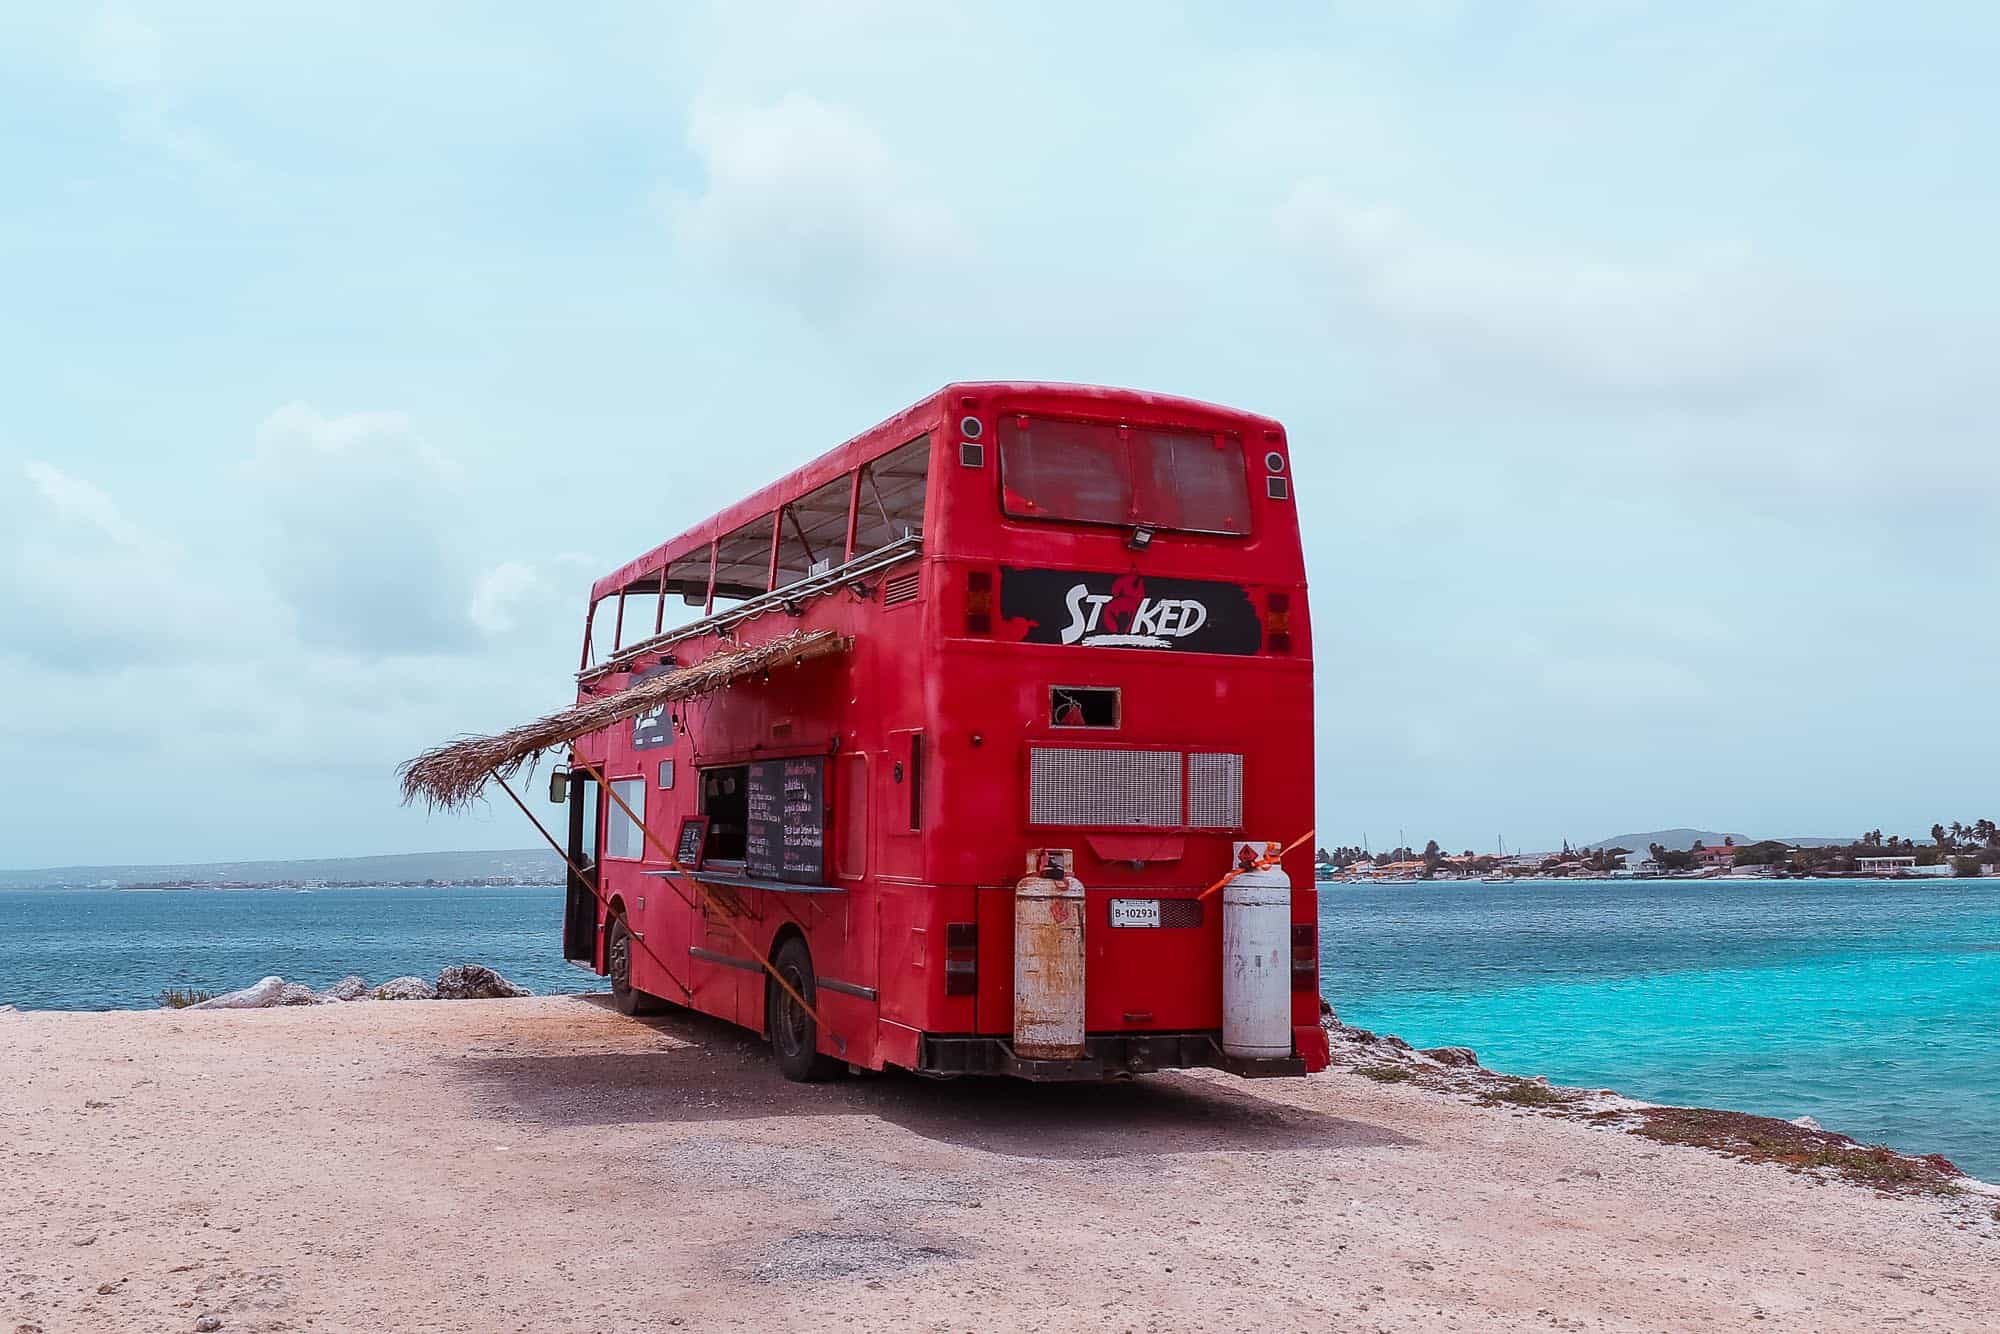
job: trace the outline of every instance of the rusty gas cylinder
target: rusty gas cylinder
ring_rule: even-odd
[[[1015,889],[1014,989],[1013,1034],[1016,1055],[1038,1059],[1071,1059],[1084,1054],[1085,1006],[1084,886],[1055,863],[1047,871],[1020,879]]]

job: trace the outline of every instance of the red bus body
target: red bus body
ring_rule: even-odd
[[[656,847],[612,828],[620,814],[572,783],[572,850],[597,883],[572,889],[566,953],[603,973],[613,918],[632,933],[631,988],[763,1032],[771,989],[764,964],[792,937],[810,949],[823,1054],[862,1068],[1080,1078],[1200,1064],[1274,1075],[1323,1067],[1311,841],[1282,858],[1292,889],[1291,1057],[1235,1061],[1222,1054],[1222,894],[1200,897],[1228,873],[1241,840],[1290,844],[1313,827],[1311,632],[1288,443],[1277,421],[1198,402],[1134,391],[1031,383],[954,383],[595,582],[578,698],[588,700],[725,647],[818,628],[853,637],[851,648],[582,738],[574,755],[628,795],[659,843],[673,847],[684,818],[712,806],[724,844],[739,765],[787,757],[824,757],[822,873],[814,884],[777,884],[713,853],[699,876],[715,897],[680,892]],[[1062,849],[1085,892],[1085,1058],[1067,1062],[1025,1061],[1012,1052],[1015,886],[1045,849]],[[1111,900],[1160,901],[1161,924],[1135,929],[1110,925]],[[743,554],[765,516],[773,535],[769,579],[751,578]],[[1114,472],[1135,439],[1152,449],[1120,492]],[[665,628],[668,606],[711,613],[677,631]],[[724,588],[749,601],[723,609]]]

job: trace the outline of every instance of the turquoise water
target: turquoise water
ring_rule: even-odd
[[[351,972],[376,983],[401,974],[435,978],[444,965],[481,962],[537,992],[590,990],[600,979],[564,963],[559,954],[563,893],[558,887],[406,888],[334,890],[0,892],[0,1003],[40,1009],[146,1008],[169,986],[222,992],[272,974],[322,987]]]
[[[2000,880],[1925,882],[1646,882],[1364,886],[1322,885],[1323,988],[1345,1022],[1402,1036],[1417,1045],[1467,1044],[1491,1067],[1577,1085],[1610,1087],[1645,1100],[1731,1108],[1788,1118],[1809,1114],[1829,1129],[1910,1151],[1943,1153],[1973,1175],[2000,1182]]]
[[[1831,1129],[1913,1151],[1943,1152],[1972,1174],[2000,1181],[2000,880],[1881,883],[1584,883],[1322,886],[1323,987],[1346,1021],[1426,1044],[1468,1044],[1492,1067],[1622,1091],[1648,1100],[1728,1107],[1789,1118],[1809,1114]],[[590,990],[602,982],[560,960],[560,888],[320,890],[316,891],[0,892],[0,1004],[59,1009],[149,1007],[168,985],[227,991],[270,973],[323,986],[352,971],[374,981],[405,973],[431,977],[449,963],[480,961],[538,992]]]

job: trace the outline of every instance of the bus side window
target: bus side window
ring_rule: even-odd
[[[815,572],[833,568],[844,562],[852,474],[844,474],[785,506],[779,519],[777,588],[802,580]]]
[[[745,524],[717,540],[714,576],[714,610],[718,612],[769,590],[774,515],[766,514]]]
[[[884,832],[898,834],[922,829],[926,760],[923,734],[920,730],[890,732],[888,811]]]
[[[924,523],[926,491],[932,439],[926,434],[865,465],[861,471],[856,502],[854,553],[857,557],[897,542],[910,533],[921,534]]]
[[[835,799],[838,803],[838,830],[835,852],[836,874],[843,878],[858,878],[865,874],[867,850],[868,772],[866,755],[859,753],[850,753],[840,757]]]

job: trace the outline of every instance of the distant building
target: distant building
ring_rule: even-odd
[[[1886,875],[1913,871],[1916,867],[1916,858],[1912,855],[1897,855],[1891,856],[1860,857],[1856,859],[1856,870],[1866,874],[1881,874]]]
[[[1733,846],[1704,847],[1694,850],[1695,864],[1701,868],[1724,867],[1733,866],[1737,849]]]

